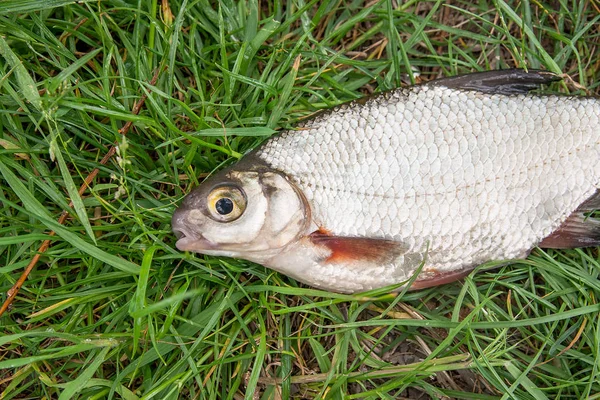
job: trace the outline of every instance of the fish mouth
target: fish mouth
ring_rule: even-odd
[[[174,233],[178,239],[175,244],[177,248],[181,251],[190,251],[201,252],[213,250],[217,249],[217,245],[203,237],[202,235],[196,236],[186,235],[186,233],[181,230],[177,229],[176,231],[174,228]]]
[[[187,251],[204,254],[204,255],[219,256],[235,257],[239,255],[237,249],[239,245],[234,243],[234,244],[215,243],[207,239],[200,233],[195,232],[192,234],[188,233],[185,229],[178,226],[173,228],[174,233],[178,239],[175,244],[178,250],[183,251]]]
[[[188,251],[203,252],[213,250],[217,247],[217,245],[204,237],[202,234],[195,232],[192,233],[186,222],[186,218],[187,214],[178,210],[175,213],[172,220],[172,230],[177,239],[178,239],[175,245],[180,251]]]
[[[236,251],[229,248],[233,246],[215,243],[203,237],[202,235],[194,234],[194,236],[186,236],[184,232],[179,231],[175,233],[179,238],[175,244],[180,251],[187,251],[212,256],[218,256],[235,257],[240,254]]]

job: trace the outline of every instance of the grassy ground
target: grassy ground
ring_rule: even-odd
[[[600,399],[600,280],[599,250],[534,251],[530,259],[497,269],[482,268],[462,283],[394,296],[382,292],[352,297],[316,291],[249,262],[183,254],[176,250],[168,221],[178,201],[207,174],[231,162],[274,132],[317,110],[402,84],[470,71],[520,66],[567,73],[573,79],[550,90],[600,94],[600,3],[593,1],[511,2],[504,0],[473,2],[304,0],[263,2],[156,0],[53,1],[3,0],[0,5],[0,301],[31,264],[33,269],[0,321],[0,399],[175,399],[399,398],[516,399]],[[87,177],[91,182],[80,197],[77,192]]]

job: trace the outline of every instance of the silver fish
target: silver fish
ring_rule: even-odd
[[[411,288],[429,287],[461,278],[476,266],[491,260],[508,260],[526,257],[534,246],[565,248],[600,244],[600,222],[585,218],[583,213],[600,205],[596,192],[600,185],[600,100],[589,97],[529,95],[527,91],[560,78],[544,71],[507,70],[471,74],[398,89],[336,107],[302,123],[299,129],[275,135],[234,165],[212,176],[189,194],[172,217],[172,229],[179,238],[176,245],[181,250],[246,259],[261,264],[313,286],[331,291],[352,293],[408,281],[418,271]]]

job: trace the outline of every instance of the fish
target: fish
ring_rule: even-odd
[[[526,258],[534,247],[570,248],[600,245],[600,222],[585,215],[600,206],[600,99],[588,96],[534,94],[529,91],[562,78],[547,71],[513,69],[481,72],[439,79],[358,99],[318,113],[295,127],[272,136],[234,164],[209,177],[186,196],[171,218],[178,250],[245,259],[262,265],[313,287],[333,292],[354,293],[395,285],[396,289],[421,289],[459,280],[483,263]]]

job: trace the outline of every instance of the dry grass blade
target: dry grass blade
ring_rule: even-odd
[[[404,373],[415,373],[425,375],[430,375],[442,370],[448,371],[458,369],[464,369],[469,368],[471,362],[469,353],[460,355],[430,360],[426,362],[419,362],[395,367],[362,372],[351,372],[346,374],[346,378],[350,380],[364,380],[394,376],[398,376]],[[330,375],[326,373],[301,376],[292,376],[285,379],[295,384],[306,384],[326,381]],[[284,379],[280,378],[260,377],[258,381],[263,384],[272,385],[281,385]]]

